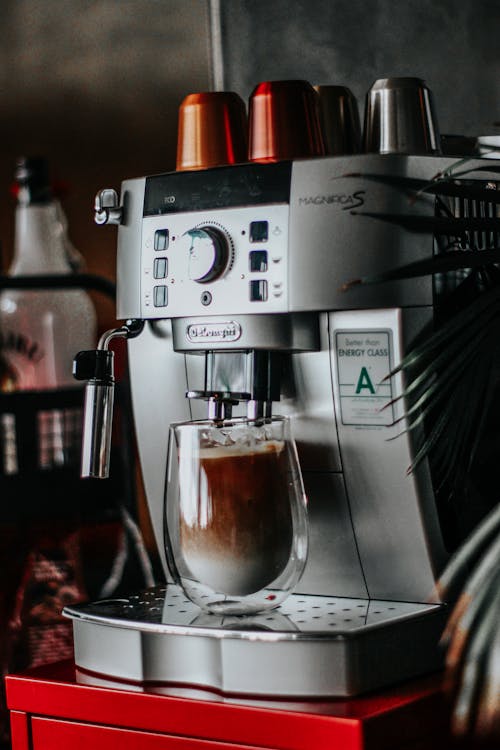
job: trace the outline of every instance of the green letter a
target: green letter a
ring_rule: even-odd
[[[372,394],[375,394],[375,389],[373,385],[369,375],[366,367],[362,367],[356,388],[355,393],[358,394],[364,389],[368,389]]]

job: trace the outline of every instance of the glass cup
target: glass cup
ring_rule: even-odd
[[[254,421],[243,419],[178,423],[171,426],[170,433],[165,513],[165,537],[167,561],[174,581],[181,586],[187,597],[204,611],[219,614],[253,614],[280,605],[300,579],[307,559],[308,535],[306,502],[296,450],[287,417],[273,417]]]

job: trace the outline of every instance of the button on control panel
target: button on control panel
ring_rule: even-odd
[[[168,291],[165,285],[154,286],[154,307],[163,307],[167,306],[168,300]]]
[[[167,274],[168,265],[167,264],[167,258],[155,258],[153,266],[153,275],[155,279],[162,279],[166,278]]]
[[[257,242],[267,242],[269,235],[269,222],[260,220],[261,221],[252,221],[250,224],[250,242],[254,243]]]
[[[250,283],[250,300],[253,302],[262,302],[267,301],[268,295],[268,284],[266,280],[251,280]]]
[[[169,229],[165,228],[166,229],[160,229],[155,231],[154,238],[154,247],[155,251],[167,251],[169,244]]]
[[[256,250],[254,251],[250,251],[249,256],[249,270],[252,272],[266,272],[268,269],[268,255],[267,250]]]

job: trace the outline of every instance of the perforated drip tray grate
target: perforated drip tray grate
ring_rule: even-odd
[[[76,665],[82,671],[140,684],[199,686],[231,695],[315,697],[352,696],[437,669],[443,660],[438,644],[445,621],[445,606],[294,594],[275,610],[250,617],[206,614],[188,600],[177,586],[168,585],[151,589],[129,597],[67,607],[63,613],[73,619]]]
[[[63,613],[70,617],[118,627],[165,633],[197,635],[205,633],[213,637],[232,637],[268,640],[287,639],[291,640],[314,637],[354,636],[361,631],[379,627],[410,617],[418,617],[439,609],[439,605],[308,595],[291,595],[282,605],[271,611],[251,616],[222,616],[204,613],[186,598],[179,586],[170,585],[156,587],[125,598],[107,600],[66,608]]]
[[[127,597],[64,608],[64,614],[73,619],[76,665],[81,670],[139,684],[198,686],[217,690],[225,694],[292,697],[351,696],[437,669],[442,662],[438,644],[445,620],[445,606],[437,605],[342,598],[312,595],[292,595],[277,609],[253,616],[222,616],[205,613],[187,599],[178,587],[168,584]]]

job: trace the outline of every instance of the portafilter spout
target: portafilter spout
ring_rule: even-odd
[[[116,338],[134,338],[140,334],[144,326],[144,320],[128,320],[123,326],[106,331],[101,337],[96,350],[82,351],[76,355],[73,364],[73,376],[78,380],[87,381],[85,392],[82,443],[81,478],[108,478],[109,474],[115,384],[114,371],[114,352],[109,350],[109,343]]]
[[[191,390],[186,393],[187,398],[205,400],[208,405],[208,419],[217,423],[232,418],[232,408],[242,402],[246,402],[247,418],[252,421],[271,417],[273,402],[280,400],[280,388],[282,365],[281,353],[267,350],[225,351],[207,350],[205,354],[205,367],[204,388],[200,390]]]

